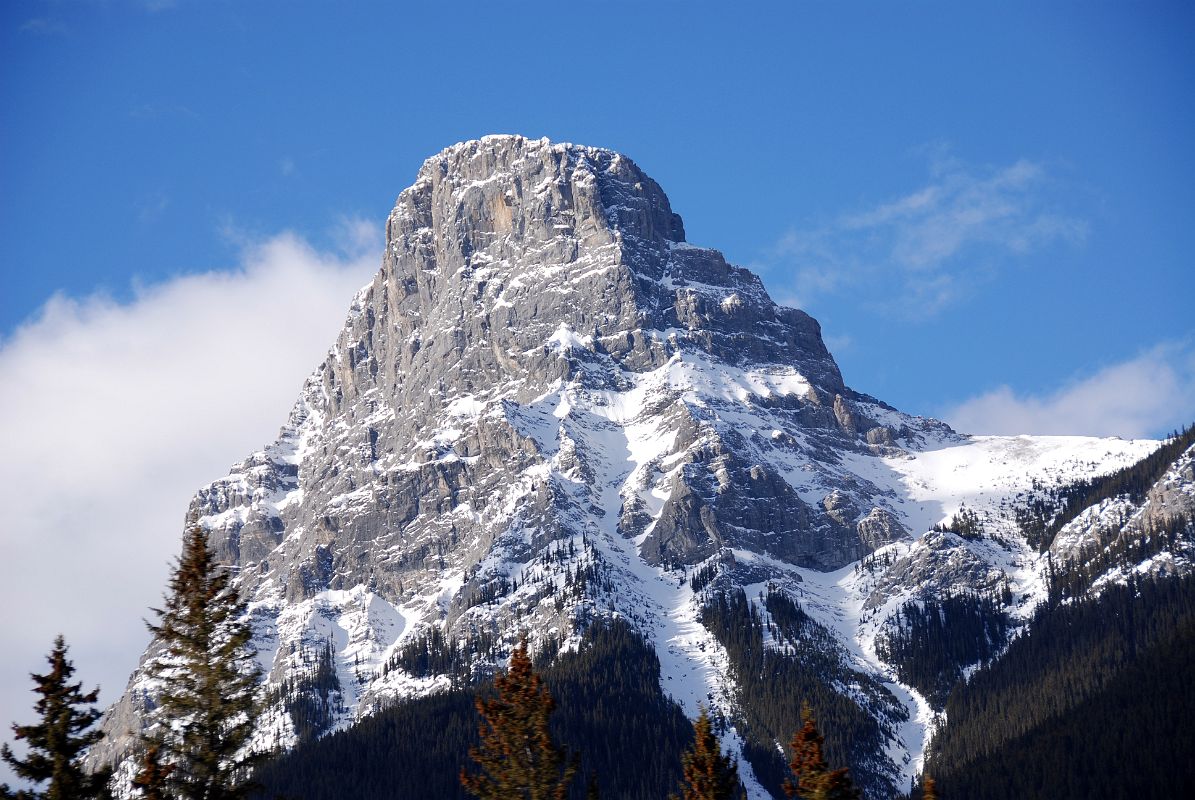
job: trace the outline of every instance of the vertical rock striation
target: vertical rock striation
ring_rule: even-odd
[[[425,162],[388,217],[381,270],[354,298],[336,344],[307,381],[277,440],[195,494],[186,521],[209,528],[219,557],[239,574],[272,688],[295,681],[331,641],[339,684],[335,725],[345,724],[398,697],[424,693],[494,669],[521,631],[566,647],[593,618],[617,614],[631,620],[658,651],[673,696],[695,715],[697,702],[712,703],[734,719],[735,695],[724,652],[698,621],[708,591],[771,582],[805,601],[841,639],[843,658],[891,683],[856,627],[885,602],[913,591],[897,574],[859,588],[857,601],[820,578],[890,545],[918,564],[918,581],[993,580],[1002,556],[980,553],[966,570],[942,566],[908,542],[949,510],[937,494],[928,500],[904,465],[935,451],[968,445],[942,423],[904,415],[847,387],[813,317],[773,303],[757,275],[727,263],[718,251],[691,245],[663,190],[628,158],[610,150],[495,135],[450,147]],[[877,797],[906,779],[924,741],[898,730],[910,712],[891,694],[867,701],[890,737],[890,752],[876,762],[869,786]],[[152,706],[153,687],[139,671],[105,722],[111,738],[96,760],[119,757]],[[453,676],[414,669],[403,653],[434,633],[450,644]],[[296,735],[280,701],[264,719],[258,743],[287,745]],[[1125,461],[1143,448],[1125,445],[1108,458]],[[688,581],[697,573],[717,576],[707,588]]]

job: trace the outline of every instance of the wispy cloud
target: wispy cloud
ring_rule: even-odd
[[[166,193],[158,191],[145,196],[137,205],[137,219],[143,224],[150,224],[161,218],[170,205],[170,197]]]
[[[1158,345],[1130,360],[1108,366],[1091,375],[1079,378],[1052,392],[1040,395],[1019,395],[1007,386],[1001,386],[945,410],[940,416],[958,430],[970,433],[1003,434],[1059,434],[1116,435],[1128,438],[1155,436],[1195,421],[1195,348],[1188,342]]]
[[[44,35],[64,35],[69,32],[65,24],[59,20],[49,17],[39,17],[26,20],[19,28],[19,32]]]
[[[841,353],[850,350],[854,345],[854,338],[847,334],[841,334],[837,335],[831,334],[824,334],[824,342],[827,348],[833,353]]]
[[[18,27],[19,32],[50,36],[57,35],[66,35],[71,32],[64,21],[53,16],[41,16],[28,19]],[[131,0],[131,2],[118,5],[117,8],[129,7],[153,15],[176,9],[179,5],[178,0]],[[103,0],[96,4],[103,8],[107,8],[110,4]],[[51,3],[50,6],[61,6],[61,3]],[[10,0],[10,6],[14,3]]]
[[[129,115],[135,119],[150,120],[171,117],[184,117],[195,120],[199,120],[200,116],[196,111],[185,105],[174,103],[147,103],[136,104],[129,111]]]
[[[31,714],[28,672],[38,667],[56,632],[65,633],[82,680],[102,685],[105,702],[117,696],[148,637],[140,620],[160,598],[169,560],[177,551],[183,517],[192,493],[203,484],[226,473],[231,462],[273,440],[304,380],[332,343],[354,294],[378,268],[381,235],[376,226],[347,220],[335,238],[348,249],[321,253],[297,236],[285,234],[247,244],[236,267],[138,288],[133,301],[121,304],[103,296],[50,299],[39,315],[0,344],[0,442],[0,506],[6,513],[0,531],[0,595],[0,635],[6,655],[0,661],[0,720],[28,720]]]
[[[967,294],[998,270],[1000,265],[1057,242],[1081,243],[1088,233],[1085,221],[1051,206],[1052,182],[1042,165],[1022,159],[1004,167],[975,167],[953,158],[938,156],[931,165],[929,182],[915,191],[864,210],[843,214],[822,225],[789,231],[778,244],[773,257],[792,269],[793,293],[805,303],[819,295],[840,292],[864,293],[863,300],[886,300],[886,307],[903,309],[917,316],[932,315]]]

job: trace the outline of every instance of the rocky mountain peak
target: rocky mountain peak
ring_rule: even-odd
[[[574,641],[594,619],[622,617],[656,648],[673,697],[693,714],[699,702],[733,718],[736,699],[724,652],[699,620],[712,591],[786,591],[825,621],[825,630],[875,631],[877,612],[913,592],[909,574],[944,590],[1010,584],[1011,557],[940,532],[941,545],[922,557],[910,540],[956,511],[955,484],[934,488],[940,463],[960,475],[975,462],[997,464],[1010,493],[1055,457],[1053,444],[967,443],[939,422],[910,416],[847,388],[810,315],[774,304],[758,277],[710,249],[691,245],[663,190],[626,157],[612,151],[513,136],[494,136],[455,145],[428,159],[389,215],[380,271],[354,298],[338,340],[307,381],[277,440],[196,493],[187,522],[207,528],[219,558],[237,571],[272,688],[297,687],[313,656],[332,643],[341,695],[330,726],[345,725],[396,699],[428,692],[493,670],[523,630],[540,642]],[[893,748],[873,769],[873,797],[906,782],[925,727],[895,732],[913,702],[880,692],[872,702]],[[140,671],[105,723],[111,737],[94,756],[98,761],[127,752],[152,701],[153,682]],[[844,632],[833,657],[870,671],[880,669],[873,655]],[[438,641],[454,673],[425,671],[403,655]],[[854,583],[833,572],[887,547],[881,575],[857,571]],[[277,708],[263,741],[286,745],[299,735]],[[1110,463],[1140,450],[1130,444],[1097,446]],[[925,569],[887,568],[896,549]],[[966,485],[968,502],[988,498],[989,489]]]
[[[515,239],[543,240],[562,236],[586,240],[595,235],[607,243],[617,234],[660,246],[684,241],[683,222],[673,213],[664,191],[625,156],[611,150],[507,135],[493,135],[451,146],[423,163],[414,185],[402,193],[389,222],[402,228],[404,219],[413,221],[416,228],[427,227],[447,237],[443,244],[461,249],[465,258],[473,251],[488,249],[494,238],[512,234]]]
[[[449,147],[424,163],[413,186],[402,192],[387,222],[387,243],[381,271],[353,305],[350,320],[325,368],[333,380],[331,414],[341,409],[340,401],[376,389],[398,407],[427,402],[425,387],[456,383],[466,389],[520,381],[519,399],[537,396],[551,381],[578,373],[575,359],[559,360],[552,351],[573,350],[611,356],[623,369],[639,372],[660,367],[682,349],[697,349],[733,363],[780,363],[798,366],[831,401],[834,393],[843,391],[841,375],[821,339],[819,325],[805,313],[775,306],[756,275],[728,264],[719,252],[685,244],[683,226],[663,191],[628,158],[608,150],[497,135]]]

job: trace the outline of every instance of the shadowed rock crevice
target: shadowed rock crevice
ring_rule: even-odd
[[[651,638],[686,599],[663,600],[644,589],[649,579],[684,588],[689,569],[758,555],[742,575],[782,574],[768,564],[835,570],[906,534],[884,489],[852,471],[843,454],[869,458],[929,437],[954,435],[942,424],[905,416],[847,388],[813,317],[774,304],[757,275],[727,263],[719,252],[685,243],[684,225],[661,188],[626,157],[607,150],[499,135],[453,146],[427,160],[390,212],[379,272],[352,300],[345,324],[327,356],[308,379],[278,439],[196,494],[186,520],[207,527],[220,560],[238,571],[240,589],[251,602],[265,669],[275,683],[304,667],[299,656],[331,641],[345,704],[335,728],[395,697],[428,693],[466,675],[489,674],[521,630],[562,643],[594,619],[621,615]],[[414,675],[392,666],[397,649],[433,628],[460,646],[453,675]],[[108,757],[129,745],[150,688],[138,676],[108,719]],[[277,715],[262,729],[261,742],[286,745],[297,734]]]

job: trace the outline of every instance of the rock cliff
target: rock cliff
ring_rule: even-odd
[[[737,698],[724,653],[699,620],[710,591],[771,586],[799,600],[839,642],[841,657],[889,689],[862,702],[882,723],[889,746],[864,782],[875,797],[908,784],[924,744],[927,712],[874,655],[873,640],[883,610],[920,592],[989,588],[1011,582],[1027,604],[1039,591],[1040,571],[1000,506],[1037,475],[1119,467],[1147,453],[1156,443],[1112,440],[972,439],[848,389],[811,316],[773,303],[757,275],[729,264],[718,251],[691,245],[663,190],[624,155],[601,149],[499,135],[451,147],[427,160],[390,213],[380,271],[354,298],[338,341],[307,381],[278,439],[196,494],[186,521],[209,529],[220,559],[236,571],[255,626],[262,663],[274,688],[301,673],[325,642],[333,643],[341,696],[333,726],[348,724],[383,704],[493,671],[522,630],[543,646],[568,647],[593,618],[626,617],[658,649],[670,693],[694,716],[700,701],[735,719]],[[126,749],[152,701],[153,687],[139,671],[104,723],[112,739],[94,758],[113,758]],[[404,666],[403,649],[433,632],[460,647],[456,674],[424,674]],[[964,504],[988,510],[989,528],[1007,541],[963,542],[949,533],[926,533]],[[296,737],[292,721],[276,706],[264,719],[258,742],[286,745]],[[889,565],[877,575],[851,568],[879,550]],[[747,771],[749,794],[766,797]]]

